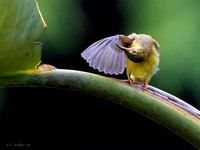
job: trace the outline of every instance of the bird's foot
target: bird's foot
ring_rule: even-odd
[[[145,81],[144,81],[141,86],[144,88],[145,91],[147,88],[147,84],[149,84]],[[130,83],[130,84],[134,84],[134,80],[133,79],[129,77],[128,79]]]
[[[130,84],[134,84],[134,80],[130,78],[128,78],[128,79],[130,83]]]
[[[146,81],[142,83],[142,87],[144,88],[145,91],[147,88],[147,82]]]

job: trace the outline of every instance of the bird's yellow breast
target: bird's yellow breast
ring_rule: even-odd
[[[135,63],[129,60],[127,56],[127,63],[126,70],[128,78],[130,78],[135,81],[144,82],[149,82],[151,78],[156,71],[157,67],[159,63],[159,53],[157,53],[155,49],[152,49],[150,54],[149,55],[144,61],[137,63]]]

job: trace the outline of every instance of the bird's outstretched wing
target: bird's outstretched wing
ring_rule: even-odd
[[[125,52],[120,49],[120,48],[115,45],[119,43],[119,36],[121,35],[114,35],[116,36],[111,36],[100,40],[94,43],[81,53],[81,55],[89,64],[89,66],[95,68],[93,69],[98,69],[99,72],[103,72],[107,74],[121,74],[124,72],[126,65],[126,56]]]

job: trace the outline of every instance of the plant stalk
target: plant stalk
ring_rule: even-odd
[[[139,83],[133,86],[123,81],[94,74],[85,72],[70,70],[55,69],[55,70],[41,72],[29,74],[20,74],[12,76],[4,76],[0,77],[0,87],[4,88],[7,87],[34,87],[55,88],[71,90],[88,94],[103,98],[119,104],[139,113],[147,117],[165,127],[169,129],[190,143],[197,148],[200,149],[200,112],[195,108],[183,101],[179,99],[174,96],[167,93],[151,86],[148,86],[147,90],[141,89]]]

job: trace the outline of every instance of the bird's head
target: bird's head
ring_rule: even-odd
[[[149,55],[153,49],[159,52],[159,45],[151,36],[143,34],[138,34],[140,35],[134,34],[132,34],[128,36],[123,36],[119,37],[119,41],[121,42],[120,46],[118,43],[117,46],[122,50],[126,52],[128,58],[132,61],[136,63],[144,61]],[[129,41],[129,43],[126,42]]]

